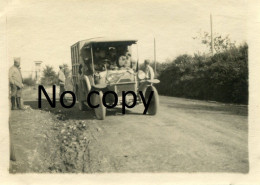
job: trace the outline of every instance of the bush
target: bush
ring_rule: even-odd
[[[185,97],[206,100],[212,100],[230,103],[239,103],[248,104],[248,45],[245,44],[239,47],[235,47],[224,52],[216,54],[212,57],[200,56],[196,55],[192,57],[188,55],[182,55],[178,57],[159,72],[159,79],[161,83],[157,85],[159,93],[163,95]]]
[[[33,86],[37,83],[36,82],[33,78],[32,80],[32,77],[27,77],[29,78],[24,78],[23,81],[24,84],[28,86]]]

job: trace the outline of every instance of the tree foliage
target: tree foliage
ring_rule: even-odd
[[[230,49],[235,48],[235,42],[231,41],[231,38],[230,40],[229,35],[223,36],[218,33],[215,33],[213,36],[213,48],[216,53],[224,52]],[[193,39],[200,40],[202,44],[209,48],[210,53],[212,49],[211,40],[211,35],[207,32],[202,32],[204,33],[199,33],[198,36],[194,37],[193,38]]]
[[[52,66],[46,65],[44,69],[43,70],[43,76],[41,80],[41,83],[44,85],[52,85],[57,84],[58,80],[58,79],[57,75]]]

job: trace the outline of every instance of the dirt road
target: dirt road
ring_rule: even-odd
[[[233,105],[171,97],[160,96],[160,112],[157,116],[142,115],[143,105],[127,111],[127,115],[122,115],[120,108],[108,111],[106,120],[102,121],[96,120],[92,109],[81,113],[76,106],[71,109],[62,108],[59,104],[53,110],[45,100],[42,111],[38,109],[37,96],[37,90],[26,90],[24,97],[24,103],[28,108],[24,111],[11,111],[10,123],[13,131],[12,136],[15,148],[17,162],[10,161],[10,173],[35,172],[84,172],[88,173],[105,172],[236,172],[247,173],[249,168],[248,163],[248,137],[247,106]]]

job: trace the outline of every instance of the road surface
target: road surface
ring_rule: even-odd
[[[143,105],[128,110],[126,115],[121,115],[121,108],[108,110],[106,119],[102,121],[96,119],[92,110],[81,112],[76,106],[70,109],[61,108],[57,100],[57,108],[52,108],[45,100],[42,110],[38,109],[37,90],[29,90],[24,92],[24,103],[26,107],[26,111],[11,111],[10,122],[12,129],[12,137],[17,160],[10,162],[10,173],[37,172],[80,172],[91,173],[116,172],[232,172],[247,173],[249,169],[248,158],[248,129],[247,106],[241,105],[234,105],[172,97],[160,96],[160,110],[156,116],[142,115]]]

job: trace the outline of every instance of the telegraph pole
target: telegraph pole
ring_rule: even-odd
[[[214,54],[214,49],[213,36],[213,28],[211,27],[213,27],[212,23],[213,25],[212,20],[212,14],[210,14],[210,21],[211,35],[211,47],[212,57]]]
[[[154,37],[154,70],[156,74],[156,42]]]

